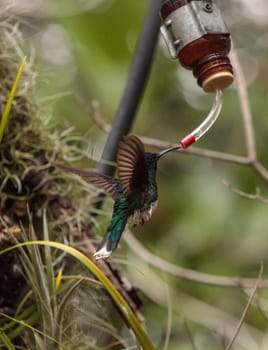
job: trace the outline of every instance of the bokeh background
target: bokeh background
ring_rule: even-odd
[[[107,136],[93,121],[92,114],[85,106],[97,99],[103,120],[111,124],[124,87],[135,46],[149,1],[95,0],[13,0],[11,10],[24,19],[23,29],[26,40],[32,44],[29,56],[37,62],[37,96],[45,116],[51,115],[49,122],[52,128],[62,129],[73,127],[73,136],[84,136],[85,159],[73,166],[88,167],[94,164],[91,159],[98,160]],[[160,161],[158,173],[159,205],[150,222],[132,231],[137,239],[149,252],[175,265],[211,274],[226,276],[258,277],[261,262],[267,265],[268,231],[267,204],[240,197],[224,185],[225,181],[246,192],[255,193],[258,186],[263,197],[268,197],[267,184],[248,167],[186,154],[170,154]],[[214,287],[187,281],[146,262],[123,241],[113,257],[127,272],[131,280],[141,291],[144,304],[141,310],[145,318],[149,335],[160,349],[224,349],[226,344],[225,334],[232,334],[248,300],[248,292],[238,288]],[[213,101],[213,96],[204,94],[197,85],[191,73],[180,67],[178,62],[169,59],[165,45],[160,38],[150,78],[133,127],[133,133],[172,142],[176,142],[196,127],[208,113]],[[266,0],[234,0],[230,1],[218,1],[232,35],[233,45],[236,50],[245,74],[252,114],[259,158],[264,166],[268,166],[267,149],[268,55],[268,4]],[[204,138],[198,142],[198,147],[240,155],[246,155],[244,129],[235,82],[224,94],[224,106],[219,120]],[[258,302],[250,309],[235,349],[267,349],[267,292],[263,290],[258,293]],[[104,233],[111,213],[112,201],[107,199],[96,230],[100,235]],[[1,0],[2,4],[11,5],[11,1]]]

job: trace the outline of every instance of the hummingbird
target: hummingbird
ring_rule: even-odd
[[[86,171],[63,165],[57,164],[57,166],[65,170],[78,174],[92,184],[102,189],[113,198],[114,202],[112,217],[104,237],[94,255],[96,260],[103,259],[107,259],[117,247],[120,240],[121,236],[127,225],[134,226],[141,225],[146,221],[148,221],[157,205],[158,195],[156,179],[157,163],[160,158],[168,152],[180,149],[180,145],[168,148],[158,153],[147,153],[141,140],[132,133],[123,137],[119,143],[116,162],[118,178],[114,178],[97,173],[93,171]]]

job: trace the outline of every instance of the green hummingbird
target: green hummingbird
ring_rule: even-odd
[[[126,225],[130,225],[134,226],[141,225],[146,221],[148,221],[157,205],[158,195],[156,179],[157,163],[160,158],[165,154],[171,151],[181,149],[180,145],[168,148],[158,153],[149,153],[145,152],[144,145],[138,137],[132,134],[123,137],[118,146],[117,159],[117,170],[118,178],[112,178],[93,171],[86,171],[63,165],[57,165],[65,170],[75,173],[87,179],[87,181],[102,189],[107,193],[111,195],[114,201],[112,217],[106,233],[99,247],[94,254],[96,260],[103,259],[107,259],[116,248],[119,242]]]

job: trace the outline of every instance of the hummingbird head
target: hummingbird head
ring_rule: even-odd
[[[145,160],[147,164],[148,165],[152,167],[152,168],[156,168],[157,164],[157,161],[164,155],[169,152],[181,149],[181,146],[179,145],[177,146],[170,147],[166,149],[165,149],[158,153],[145,153]]]
[[[172,151],[180,149],[182,147],[179,145],[177,146],[171,147],[164,150],[158,153],[145,153],[145,161],[147,165],[149,172],[151,175],[155,174],[155,173],[157,169],[157,163],[160,158],[165,154]]]

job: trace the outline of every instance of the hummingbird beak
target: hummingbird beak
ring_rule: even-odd
[[[179,145],[177,146],[171,147],[164,150],[158,153],[157,156],[158,159],[164,155],[165,154],[169,152],[181,149],[181,145]]]

